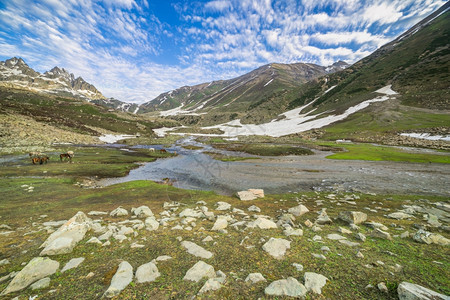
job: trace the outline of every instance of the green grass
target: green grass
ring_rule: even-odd
[[[398,148],[363,143],[347,144],[325,143],[319,143],[328,146],[341,147],[345,149],[345,152],[339,152],[326,157],[330,159],[355,160],[382,161],[397,161],[417,163],[450,163],[450,156],[447,152],[441,155],[437,154],[417,153],[409,153]]]
[[[296,155],[310,155],[314,153],[309,149],[304,148],[296,146],[286,145],[262,144],[253,144],[231,143],[227,143],[225,144],[213,144],[213,147],[220,149],[225,149],[231,151],[236,151],[243,152],[255,155],[268,156]]]
[[[12,226],[15,232],[0,239],[0,258],[8,258],[12,264],[0,267],[0,276],[21,270],[24,263],[39,255],[39,247],[49,234],[45,231],[38,231],[44,221],[68,219],[80,210],[86,213],[92,210],[109,211],[119,206],[129,209],[143,205],[149,206],[158,218],[163,209],[163,203],[175,201],[181,203],[181,207],[175,214],[186,208],[196,208],[198,201],[205,201],[207,207],[217,215],[232,213],[215,211],[217,201],[225,201],[246,212],[249,206],[255,205],[261,208],[261,213],[276,219],[281,211],[297,205],[299,200],[312,211],[296,219],[294,224],[303,224],[306,219],[314,220],[321,209],[326,207],[329,215],[334,221],[332,225],[324,226],[321,232],[314,232],[304,226],[304,237],[290,237],[291,247],[282,261],[274,259],[261,250],[262,244],[271,237],[284,237],[281,229],[239,231],[229,227],[227,234],[210,231],[214,222],[199,218],[193,231],[173,231],[169,229],[181,220],[172,221],[167,228],[160,227],[157,231],[138,230],[139,235],[131,240],[144,245],[144,248],[130,248],[131,241],[118,242],[111,238],[111,246],[105,247],[85,243],[92,236],[99,236],[91,232],[77,245],[72,253],[50,257],[64,266],[71,258],[82,257],[86,259],[78,268],[52,275],[50,286],[44,290],[34,291],[27,289],[9,296],[27,297],[34,295],[47,299],[99,299],[107,288],[115,269],[122,259],[127,261],[135,268],[161,255],[170,255],[174,259],[157,264],[161,276],[155,282],[143,284],[132,283],[120,293],[119,299],[192,299],[204,283],[205,279],[197,283],[182,281],[183,276],[199,259],[187,253],[176,237],[192,241],[213,252],[215,256],[205,261],[228,275],[224,288],[200,297],[207,299],[273,299],[264,296],[264,288],[272,281],[291,276],[303,283],[304,272],[318,272],[330,279],[322,290],[324,299],[396,299],[395,288],[401,281],[411,281],[445,294],[450,294],[450,266],[446,247],[416,243],[410,239],[396,238],[391,242],[369,238],[360,246],[365,256],[364,260],[355,258],[355,249],[326,239],[327,234],[336,232],[339,226],[347,226],[335,219],[341,210],[352,210],[377,209],[378,213],[368,212],[369,220],[386,224],[393,235],[406,231],[415,232],[414,223],[421,223],[421,215],[413,220],[392,220],[385,217],[386,212],[401,209],[403,204],[412,204],[433,206],[434,201],[446,202],[447,197],[403,195],[373,195],[357,194],[356,205],[328,199],[321,206],[315,201],[325,199],[328,193],[308,192],[271,195],[249,202],[211,192],[184,190],[144,180],[123,183],[96,189],[84,189],[75,184],[78,180],[91,175],[89,168],[97,163],[107,169],[119,165],[150,158],[145,151],[133,154],[115,149],[91,148],[76,148],[75,159],[84,160],[83,166],[71,175],[62,177],[58,172],[44,177],[37,177],[33,171],[44,166],[31,166],[25,174],[21,173],[28,160],[9,163],[0,168],[0,194],[5,195],[0,202],[0,223]],[[323,253],[319,248],[325,244],[310,242],[316,234],[320,234],[331,251],[325,260],[314,259],[310,253]],[[268,281],[252,285],[246,283],[242,280],[251,272],[261,272]],[[370,283],[375,285],[382,281],[386,282],[391,291],[385,296],[376,289],[367,290],[363,287]],[[107,215],[98,220],[103,224],[122,221],[130,217],[114,218]],[[364,264],[372,264],[377,261],[383,261],[386,265],[367,269]],[[303,272],[298,272],[291,265],[295,262],[304,265]],[[202,239],[210,234],[215,242],[203,244]],[[393,272],[392,266],[398,263],[404,268],[401,272]],[[16,171],[6,178],[4,169],[14,167]],[[369,236],[370,229],[361,224],[359,231]],[[67,163],[54,163],[45,167],[71,166]],[[337,193],[337,199],[344,199],[352,194]],[[29,192],[25,185],[34,186],[33,192]],[[6,288],[7,282],[0,283],[0,290]],[[95,274],[88,280],[86,275],[91,272]],[[348,235],[349,240],[356,241],[352,235]],[[306,299],[317,299],[309,294]],[[386,251],[394,252],[395,256],[389,255]],[[52,295],[47,292],[56,289]],[[240,245],[246,235],[246,241]],[[242,218],[236,213],[235,218]]]

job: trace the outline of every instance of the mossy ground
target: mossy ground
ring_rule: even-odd
[[[227,234],[210,231],[213,221],[199,220],[192,231],[177,231],[161,228],[156,231],[139,230],[139,235],[131,240],[144,244],[144,248],[130,248],[131,241],[120,242],[112,240],[111,246],[105,247],[86,243],[92,233],[79,243],[72,253],[51,257],[61,263],[61,267],[72,258],[81,256],[87,258],[78,268],[52,275],[50,287],[37,291],[25,290],[10,296],[22,295],[20,299],[33,295],[40,295],[42,299],[99,299],[108,286],[115,269],[121,260],[126,260],[135,268],[161,255],[170,255],[173,259],[157,263],[161,276],[155,282],[144,284],[131,283],[116,299],[189,299],[195,296],[205,280],[195,283],[182,281],[185,272],[200,259],[185,252],[177,237],[194,242],[213,252],[214,256],[206,262],[227,274],[227,282],[222,289],[198,297],[204,299],[248,299],[267,298],[264,294],[264,288],[272,281],[291,276],[302,282],[303,273],[308,271],[322,274],[330,279],[324,288],[322,296],[308,295],[307,299],[396,299],[395,287],[402,281],[410,281],[443,293],[450,294],[450,272],[449,253],[447,247],[420,244],[408,239],[395,238],[391,241],[368,238],[359,248],[366,258],[355,258],[356,249],[326,239],[326,234],[337,232],[338,226],[346,226],[337,220],[316,233],[305,227],[303,237],[290,236],[291,246],[283,260],[276,260],[260,249],[263,243],[271,237],[285,237],[280,229],[239,231],[229,228]],[[156,215],[162,212],[164,202],[176,201],[182,204],[180,209],[197,206],[196,201],[205,201],[207,206],[217,215],[225,213],[214,210],[217,201],[224,201],[250,214],[246,209],[251,205],[256,205],[262,209],[261,214],[275,218],[283,211],[301,202],[312,211],[296,219],[295,224],[302,224],[307,219],[314,221],[318,213],[324,206],[332,220],[343,210],[358,210],[367,212],[370,220],[385,224],[393,236],[407,230],[414,232],[413,223],[421,223],[420,216],[413,220],[400,221],[388,219],[383,215],[401,208],[402,204],[432,205],[433,201],[448,201],[442,197],[428,197],[425,201],[418,196],[374,195],[361,194],[356,206],[342,201],[326,199],[327,194],[312,192],[271,195],[249,202],[241,201],[234,197],[221,196],[211,192],[183,190],[147,181],[128,182],[103,188],[87,189],[74,184],[85,176],[91,176],[91,167],[99,165],[104,169],[113,169],[110,174],[122,174],[113,167],[117,164],[131,165],[137,161],[148,161],[151,157],[149,153],[142,152],[138,155],[115,149],[85,148],[83,155],[81,149],[77,149],[74,164],[51,162],[47,165],[27,166],[28,160],[16,162],[0,169],[0,192],[3,196],[0,202],[0,223],[10,225],[15,231],[0,238],[0,258],[8,258],[12,264],[0,267],[0,276],[23,269],[22,264],[39,255],[41,243],[48,237],[48,233],[39,230],[39,224],[45,221],[67,219],[80,210],[86,213],[92,210],[110,211],[120,205],[129,210],[140,205],[148,205]],[[261,272],[269,281],[252,285],[242,281],[251,272]],[[365,290],[367,284],[375,284],[384,281],[390,289],[389,294],[384,294],[375,289]],[[326,260],[314,258],[311,253],[323,253],[320,249],[324,244],[331,249]],[[305,271],[299,272],[291,265],[295,262],[303,264]],[[311,238],[317,234],[323,237],[324,243],[312,242]],[[209,234],[215,241],[204,244],[201,240]],[[125,220],[106,216],[101,222]],[[399,272],[395,272],[392,267],[398,263],[404,268]],[[368,235],[370,228],[362,226],[360,232]],[[46,177],[37,176],[43,169],[48,168]],[[365,211],[365,207],[377,209],[377,213]],[[68,173],[61,170],[60,165],[73,171]],[[0,284],[0,291],[6,287],[7,281]],[[348,235],[348,240],[357,241],[353,235]],[[33,192],[29,192],[27,186],[34,186]],[[376,261],[382,261],[386,265],[376,265]],[[336,199],[341,199],[346,195],[338,194]],[[323,205],[318,205],[317,200],[324,200]],[[91,272],[95,273],[93,277],[85,278]],[[85,167],[70,169],[78,164]],[[369,269],[363,265],[374,265]]]

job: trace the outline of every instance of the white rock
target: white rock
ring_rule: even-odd
[[[327,237],[328,239],[333,240],[344,240],[347,238],[338,234],[328,234]]]
[[[154,217],[149,217],[145,219],[145,225],[146,229],[150,231],[154,231],[158,229],[160,224],[158,222]]]
[[[251,192],[247,191],[239,191],[241,192],[237,192],[237,197],[242,201],[248,201],[257,199],[257,196]]]
[[[287,279],[283,279],[272,282],[269,286],[265,288],[265,294],[272,296],[284,296],[297,297],[301,298],[305,296],[307,292],[306,287],[301,284],[293,277],[288,277]]]
[[[313,292],[317,294],[321,294],[321,290],[324,285],[325,287],[326,282],[328,279],[324,276],[323,275],[311,272],[306,272],[304,275],[305,285],[306,289]]]
[[[210,265],[202,261],[199,261],[191,268],[187,271],[183,279],[184,280],[188,280],[196,282],[200,281],[203,277],[211,278],[215,277],[215,273],[214,268]]]
[[[283,231],[286,236],[303,236],[303,230],[301,229],[294,229],[291,227],[288,228]]]
[[[4,259],[0,260],[0,266],[4,266],[5,265],[10,264],[9,260],[7,259]]]
[[[194,243],[189,241],[184,241],[180,243],[183,245],[181,246],[185,247],[188,252],[189,253],[195,256],[207,259],[211,258],[213,255],[213,253]]]
[[[277,227],[276,223],[272,221],[262,217],[258,217],[256,220],[251,222],[247,223],[247,227],[249,228],[253,228],[257,227],[261,229],[268,229],[277,228]]]
[[[220,278],[209,278],[202,287],[199,291],[198,294],[202,294],[210,291],[214,291],[220,289],[222,286],[222,279]]]
[[[303,265],[296,263],[294,263],[291,265],[295,267],[297,271],[302,272],[304,268]]]
[[[390,218],[398,220],[408,219],[410,218],[414,218],[414,216],[407,214],[403,212],[393,212],[395,213],[388,214],[387,217]]]
[[[261,273],[251,273],[246,277],[245,282],[250,282],[254,284],[258,282],[265,281],[267,281]]]
[[[421,243],[432,244],[436,244],[444,246],[450,245],[450,240],[437,233],[432,233],[421,229],[416,232],[416,233],[413,237],[414,240]]]
[[[126,216],[128,215],[128,211],[125,209],[119,206],[119,207],[115,209],[112,212],[111,210],[110,216],[117,217],[122,216]]]
[[[154,216],[152,211],[151,210],[148,206],[141,206],[137,208],[132,208],[131,212],[139,218],[143,218],[150,217]]]
[[[154,263],[150,262],[143,265],[139,266],[137,270],[135,275],[137,284],[138,283],[152,282],[155,281],[160,275],[160,274],[157,267]]]
[[[116,296],[131,283],[133,276],[133,268],[128,262],[124,261],[122,262],[121,262],[116,272],[111,281],[111,283],[109,287],[104,294],[104,297],[111,298]]]
[[[101,245],[102,243],[97,237],[93,237],[86,242],[87,244],[92,243],[99,244]]]
[[[179,217],[186,217],[201,218],[205,216],[203,212],[191,209],[189,208],[185,208],[179,215]]]
[[[288,241],[284,239],[278,238],[273,238],[273,237],[269,239],[269,241],[264,244],[262,248],[265,251],[272,256],[277,259],[282,259],[288,248],[289,250],[290,248],[290,241]]]
[[[419,285],[407,282],[402,282],[398,287],[397,291],[400,300],[450,300],[450,297],[433,291]]]
[[[226,218],[222,216],[219,216],[213,226],[211,230],[214,231],[216,231],[224,229],[228,226],[228,222]]]
[[[381,230],[377,228],[375,228],[370,234],[371,237],[379,238],[383,239],[392,240],[392,239],[391,235],[387,232]]]
[[[99,211],[91,211],[87,213],[89,214],[87,215],[96,216],[100,216],[109,214],[107,212]]]
[[[85,259],[84,257],[79,257],[81,258],[74,258],[72,259],[68,262],[66,264],[61,271],[61,273],[62,273],[68,270],[78,267]]]
[[[226,202],[217,202],[217,206],[216,210],[223,211],[225,210],[229,210],[231,208],[231,204],[230,204]]]
[[[19,291],[25,288],[31,284],[41,279],[51,275],[55,273],[59,267],[59,262],[50,259],[46,257],[36,257],[31,260],[13,279],[7,287],[0,295],[1,296],[14,292]]]
[[[301,204],[299,205],[288,209],[288,213],[289,213],[295,216],[301,216],[306,213],[309,212],[309,209],[305,206]]]
[[[43,249],[40,255],[50,255],[65,254],[70,253],[79,241],[83,239],[86,233],[92,226],[92,222],[83,212],[79,212],[69,220],[56,231],[50,235],[47,239],[40,247],[45,249]]]
[[[202,241],[203,242],[208,242],[213,241],[213,238],[210,236],[205,237]]]
[[[113,234],[114,233],[110,230],[106,231],[105,233],[98,237],[98,240],[103,241],[108,240]]]
[[[47,288],[50,284],[50,278],[48,277],[44,277],[46,278],[41,279],[38,281],[37,281],[30,286],[31,289],[34,290],[42,289]]]
[[[357,211],[343,211],[342,213],[341,211],[338,217],[338,218],[348,223],[349,224],[353,224],[357,225],[366,221],[367,219],[367,214]]]
[[[255,212],[261,212],[261,209],[258,207],[254,205],[250,206],[248,209],[248,211]]]
[[[258,198],[264,198],[264,190],[262,189],[248,189],[248,191],[252,193]]]

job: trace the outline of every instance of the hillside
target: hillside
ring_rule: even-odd
[[[55,67],[41,74],[33,69],[21,58],[14,57],[5,61],[0,61],[0,88],[5,89],[19,89],[31,92],[72,98],[91,102],[104,107],[122,111],[137,112],[138,105],[130,103],[126,103],[113,98],[107,98],[93,85],[87,82],[81,77],[76,77],[64,68]]]
[[[345,62],[339,62],[327,67],[304,63],[288,64],[280,64],[274,63],[263,66],[251,72],[234,79],[217,81],[202,84],[191,87],[187,86],[162,94],[149,102],[142,104],[138,112],[143,113],[153,111],[161,111],[162,116],[170,116],[189,124],[213,124],[222,121],[226,121],[238,118],[245,118],[249,120],[260,122],[269,119],[274,113],[265,114],[258,108],[267,106],[267,102],[277,101],[275,111],[280,113],[293,97],[291,91],[305,83],[326,74],[341,70],[348,66]]]

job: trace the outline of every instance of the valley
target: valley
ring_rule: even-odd
[[[309,63],[270,63],[237,77],[176,88],[139,105],[104,96],[95,86],[57,66],[43,73],[36,72],[21,58],[14,57],[0,62],[0,266],[0,299],[292,299],[449,299],[450,291],[450,168],[450,135],[449,54],[450,14],[448,3],[398,37],[352,65],[341,61],[325,66]]]

